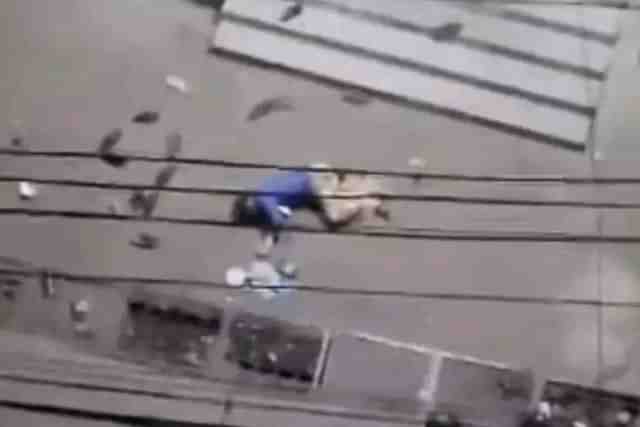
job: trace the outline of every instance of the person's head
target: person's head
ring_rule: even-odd
[[[239,195],[234,201],[231,213],[231,220],[234,224],[243,225],[250,225],[252,226],[259,225],[261,221],[260,213],[254,198],[252,196],[244,195]]]

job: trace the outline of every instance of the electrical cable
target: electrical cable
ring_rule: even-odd
[[[300,224],[292,224],[284,227],[280,231],[310,234],[391,239],[410,240],[455,241],[480,242],[525,242],[591,244],[598,243],[627,244],[631,245],[640,244],[640,235],[602,235],[585,233],[581,234],[560,232],[519,232],[472,230],[463,230],[417,227],[388,227],[366,226],[352,229],[346,228],[338,231],[308,226]],[[169,217],[157,216],[146,218],[135,215],[89,212],[84,212],[73,210],[59,210],[16,208],[0,208],[0,216],[24,216],[36,218],[61,218],[81,220],[88,220],[153,223],[239,229],[254,229],[255,227],[234,223],[230,221],[216,219]]]
[[[482,205],[520,206],[541,206],[600,209],[640,209],[640,203],[632,202],[606,202],[588,201],[521,199],[442,195],[388,193],[382,192],[372,192],[365,196],[325,195],[318,195],[317,199],[359,199],[367,197],[374,197],[382,200],[434,203]],[[112,190],[141,191],[152,191],[185,194],[196,194],[214,196],[236,196],[240,195],[253,196],[265,196],[280,195],[278,193],[217,187],[165,186],[109,182],[98,182],[82,180],[37,178],[32,178],[21,176],[14,176],[0,175],[0,182],[28,182],[34,184],[68,187],[89,188]]]
[[[252,289],[288,289],[306,293],[332,295],[389,298],[425,299],[438,300],[492,302],[517,303],[558,306],[571,306],[629,308],[640,309],[640,301],[606,301],[594,299],[543,297],[531,297],[509,296],[486,294],[461,294],[442,292],[416,291],[409,291],[394,289],[378,289],[346,288],[323,285],[310,285],[302,283],[282,284],[277,287],[257,284],[241,288],[232,288],[225,283],[209,280],[198,280],[182,278],[172,278],[133,276],[120,276],[79,274],[51,269],[45,270],[0,268],[0,275],[28,278],[36,278],[42,276],[44,270],[53,279],[76,283],[89,283],[98,285],[111,284],[129,284],[159,286],[168,285],[178,285],[200,287],[215,290],[234,292],[245,292]]]
[[[268,170],[318,172],[332,172],[340,174],[350,174],[376,176],[392,178],[404,178],[414,180],[429,180],[475,182],[534,183],[583,185],[615,185],[640,184],[640,177],[609,177],[605,178],[591,177],[574,177],[555,175],[491,175],[440,173],[429,173],[392,170],[377,170],[362,168],[333,167],[325,168],[316,168],[306,165],[289,165],[274,163],[265,163],[185,157],[177,157],[169,158],[165,156],[146,154],[122,154],[127,160],[149,163],[161,163],[193,165],[235,169]],[[4,148],[0,148],[0,155],[5,155],[17,157],[40,157],[62,159],[68,158],[83,159],[100,159],[100,155],[94,152],[80,151],[71,151],[27,150]]]

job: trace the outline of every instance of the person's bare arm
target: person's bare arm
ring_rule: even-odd
[[[334,192],[335,195],[342,197],[365,198],[375,197],[382,194],[381,187],[379,181],[371,178],[351,175],[344,178],[337,187]]]

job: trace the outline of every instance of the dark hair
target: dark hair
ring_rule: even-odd
[[[260,222],[260,215],[254,199],[250,196],[244,195],[239,195],[234,201],[231,213],[231,220],[234,224],[249,225],[258,225]]]

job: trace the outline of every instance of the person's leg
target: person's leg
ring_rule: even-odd
[[[273,249],[277,241],[277,237],[275,233],[271,230],[261,229],[260,232],[260,239],[256,249],[256,255],[259,257],[268,257]]]
[[[255,252],[257,256],[264,257],[269,256],[278,239],[278,233],[276,229],[270,225],[264,216],[260,211],[254,199],[250,196],[241,195],[236,197],[233,203],[230,216],[232,224],[255,228],[259,231],[260,237]]]

